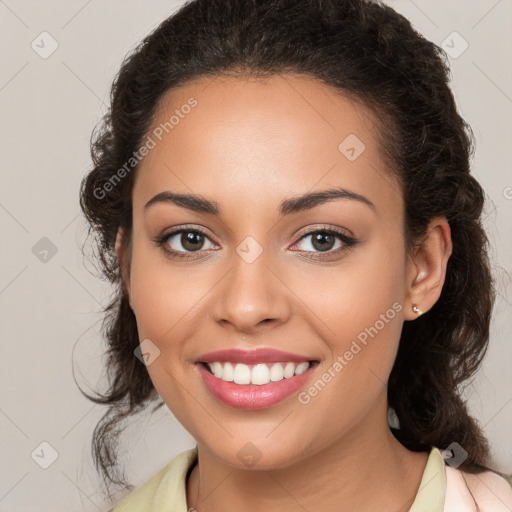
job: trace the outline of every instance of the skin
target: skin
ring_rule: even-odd
[[[449,227],[444,217],[431,220],[426,241],[411,254],[406,253],[403,235],[404,204],[401,189],[388,170],[377,145],[377,123],[367,109],[313,78],[287,74],[257,81],[231,77],[195,80],[166,95],[151,128],[163,123],[192,96],[199,104],[144,158],[137,172],[133,193],[133,242],[128,253],[121,229],[116,244],[117,255],[125,264],[124,281],[136,316],[140,340],[150,339],[162,353],[147,368],[153,383],[170,410],[197,441],[199,460],[187,482],[187,505],[201,512],[222,511],[408,511],[416,495],[429,454],[411,452],[395,440],[388,427],[387,382],[395,359],[403,322],[417,318],[411,307],[415,302],[424,313],[439,299],[452,246]],[[306,406],[298,402],[296,394],[269,408],[252,411],[231,408],[219,402],[205,387],[194,363],[203,353],[226,348],[272,347],[321,361],[305,390],[342,356],[361,332],[371,326],[397,302],[403,307]],[[205,229],[209,235],[188,260],[170,259],[151,239],[187,224]],[[339,199],[281,218],[278,211],[280,202],[291,197],[339,186],[367,197],[376,209],[351,199]],[[165,190],[186,194],[197,194],[219,203],[221,216],[195,212],[171,203],[158,203],[144,211],[144,205],[155,195]],[[336,252],[344,243],[336,238],[325,253],[303,231],[314,232],[336,227],[360,241],[352,249]],[[264,251],[253,263],[247,263],[235,250],[248,235],[254,238]],[[365,143],[365,150],[352,162],[337,148],[352,133]],[[260,457],[250,468],[236,455],[249,441],[257,448]],[[186,252],[179,233],[166,243],[176,250]],[[315,253],[327,259],[314,259]]]

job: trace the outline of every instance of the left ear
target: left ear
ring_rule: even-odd
[[[436,302],[440,296],[445,279],[448,260],[452,253],[452,243],[450,227],[445,217],[436,217],[430,221],[423,242],[414,249],[414,254],[407,257],[407,285],[404,308],[404,320],[413,320],[419,316],[413,310],[414,303],[425,314]]]

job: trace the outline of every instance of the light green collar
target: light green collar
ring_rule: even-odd
[[[186,474],[198,460],[197,446],[177,455],[173,460],[140,486],[117,505],[109,512],[139,512],[143,510],[147,512],[187,512],[186,493]],[[430,452],[417,495],[409,512],[443,512],[444,506],[446,487],[445,464],[439,448],[433,447]]]
[[[436,447],[432,447],[430,452],[417,495],[409,512],[443,512],[446,492],[446,484],[445,463],[440,450]]]

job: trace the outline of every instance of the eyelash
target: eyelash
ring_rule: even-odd
[[[296,251],[299,252],[312,253],[319,256],[307,256],[316,259],[326,259],[332,256],[349,250],[359,243],[359,241],[347,235],[343,232],[332,228],[320,228],[303,233],[294,245],[298,243],[308,236],[318,233],[322,233],[336,236],[344,245],[335,250],[331,250],[322,252],[306,251]],[[201,252],[201,250],[188,252],[184,251],[177,251],[169,248],[165,245],[171,237],[177,234],[185,232],[199,233],[209,239],[208,234],[200,228],[185,226],[155,238],[152,240],[158,248],[159,246],[167,256],[174,259],[187,259],[194,258],[194,252]]]

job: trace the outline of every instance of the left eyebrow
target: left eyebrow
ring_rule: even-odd
[[[323,203],[337,199],[347,199],[356,201],[366,205],[375,212],[376,208],[373,202],[364,196],[341,187],[318,191],[294,197],[282,201],[279,208],[279,212],[281,216],[289,215],[297,212],[311,209]],[[218,203],[195,194],[179,194],[168,191],[163,191],[156,195],[147,202],[144,207],[145,211],[154,204],[161,203],[172,203],[199,213],[205,213],[219,216],[221,213],[221,209]]]
[[[344,188],[340,187],[321,191],[314,192],[288,199],[282,202],[280,206],[280,213],[282,216],[313,208],[326,202],[336,199],[347,199],[357,201],[368,206],[374,211],[376,210],[375,205],[366,197],[354,192],[348,190]]]

